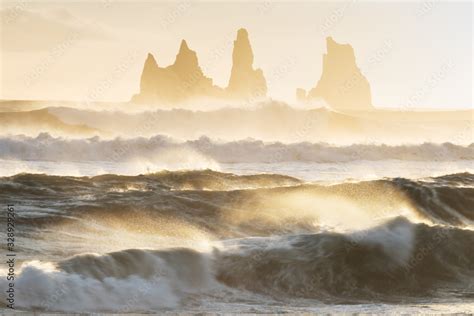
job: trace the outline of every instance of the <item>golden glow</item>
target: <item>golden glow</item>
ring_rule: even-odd
[[[173,2],[151,1],[134,2],[112,1],[61,3],[57,2],[33,1],[20,5],[15,1],[2,1],[0,99],[44,99],[94,101],[103,100],[126,100],[139,91],[139,80],[144,61],[148,53],[153,53],[160,66],[172,64],[176,56],[176,50],[183,38],[196,51],[204,73],[218,86],[225,87],[229,83],[232,61],[232,46],[236,30],[243,27],[248,30],[254,53],[254,65],[262,69],[267,79],[268,93],[273,98],[289,101],[295,101],[295,88],[313,88],[322,73],[322,56],[326,51],[325,37],[331,36],[338,42],[351,44],[354,48],[358,65],[371,84],[374,106],[382,107],[427,108],[431,107],[454,108],[472,107],[472,2],[440,2],[430,6],[423,2],[388,1],[372,2],[349,1],[283,2],[254,1],[250,2],[201,2],[187,1]],[[446,72],[443,65],[451,65]]]

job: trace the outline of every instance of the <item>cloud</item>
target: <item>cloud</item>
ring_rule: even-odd
[[[13,7],[0,10],[0,26],[1,49],[8,51],[36,51],[49,50],[70,38],[73,37],[79,40],[108,40],[114,37],[112,33],[97,23],[78,18],[65,9],[58,9],[45,12],[42,12]]]

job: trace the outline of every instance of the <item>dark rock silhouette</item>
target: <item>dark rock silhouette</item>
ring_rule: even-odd
[[[323,99],[332,107],[336,109],[361,110],[365,110],[372,109],[372,105],[370,85],[365,77],[357,66],[354,51],[351,45],[347,44],[340,44],[336,42],[330,37],[326,38],[327,46],[327,53],[323,55],[323,71],[321,77],[316,86],[307,93],[302,89],[297,89],[297,99],[301,101],[306,101],[314,99]]]
[[[157,102],[175,104],[194,98],[210,98],[240,100],[251,98],[265,97],[267,92],[266,82],[261,69],[253,70],[253,54],[246,29],[240,29],[234,42],[233,63],[229,85],[225,90],[214,85],[211,78],[206,77],[200,68],[196,52],[190,49],[185,40],[182,41],[179,51],[173,64],[165,68],[159,67],[153,55],[149,54],[145,62],[140,83],[140,92],[132,97],[132,102],[142,103],[147,102],[152,103]]]
[[[227,90],[229,96],[238,99],[254,97],[265,96],[267,92],[266,80],[261,69],[253,69],[253,62],[254,58],[253,53],[248,36],[248,31],[242,28],[238,30],[237,38],[234,42],[234,45],[232,57],[233,64],[230,78]]]

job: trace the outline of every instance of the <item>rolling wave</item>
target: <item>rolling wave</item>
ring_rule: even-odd
[[[25,174],[0,178],[0,198],[29,201],[32,205],[56,205],[57,212],[51,212],[50,207],[45,207],[43,215],[40,208],[35,209],[31,217],[26,209],[22,220],[27,221],[32,218],[52,217],[54,222],[93,214],[95,219],[115,217],[119,220],[133,213],[139,217],[135,225],[140,226],[140,218],[148,221],[158,218],[173,218],[200,227],[222,238],[250,235],[255,236],[267,235],[276,231],[289,232],[300,229],[307,231],[308,227],[328,225],[341,228],[372,225],[375,218],[383,220],[402,214],[412,221],[443,225],[472,226],[474,219],[474,175],[465,173],[415,180],[399,178],[325,185],[305,182],[288,176],[266,174],[240,176],[208,170],[198,171],[169,171],[146,175],[132,176],[106,175],[91,177],[72,177]]]
[[[336,146],[325,143],[311,143],[307,142],[286,144],[278,142],[265,142],[251,139],[227,142],[215,141],[205,137],[194,140],[184,141],[178,141],[166,136],[159,135],[148,138],[135,138],[129,139],[117,138],[109,140],[98,137],[83,139],[68,139],[52,136],[46,133],[42,133],[36,137],[18,136],[0,136],[0,159],[25,160],[68,161],[95,161],[118,162],[138,160],[145,161],[166,161],[176,159],[185,156],[191,156],[194,160],[203,157],[221,163],[247,163],[254,162],[269,163],[297,161],[302,162],[344,162],[362,160],[377,161],[391,159],[415,161],[441,161],[474,160],[474,144],[465,146],[448,143],[439,144],[431,143],[425,143],[417,145],[382,145],[358,144],[346,146]]]
[[[397,302],[449,297],[470,299],[474,297],[473,209],[474,205],[474,174],[463,173],[413,180],[398,178],[325,185],[305,182],[286,176],[269,174],[244,176],[204,170],[171,172],[132,176],[104,175],[93,177],[69,177],[38,174],[23,174],[0,178],[0,199],[22,201],[16,206],[18,231],[23,232],[20,252],[24,259],[15,286],[19,292],[17,306],[29,310],[103,312],[147,312],[193,306],[204,299],[239,303],[244,297],[284,300],[307,299],[325,303]]]
[[[330,233],[306,234],[272,237],[235,239],[216,244],[211,252],[202,252],[187,248],[175,248],[159,250],[131,249],[99,255],[82,254],[57,262],[31,262],[24,264],[17,282],[17,288],[22,294],[18,303],[22,308],[59,311],[73,311],[79,309],[85,311],[145,312],[173,308],[186,301],[189,296],[212,297],[216,291],[231,293],[231,288],[287,299],[296,298],[309,298],[324,302],[341,303],[371,301],[387,302],[400,300],[413,301],[417,298],[446,296],[448,292],[454,297],[472,297],[474,290],[471,285],[474,278],[474,256],[471,250],[474,239],[473,231],[452,228],[432,227],[421,224],[413,224],[403,217],[399,217],[368,230],[353,234]],[[130,296],[137,291],[141,291],[133,300]]]
[[[437,227],[430,227],[423,224],[413,224],[402,216],[366,231],[361,231],[351,234],[326,233],[302,235],[284,237],[283,247],[270,248],[263,243],[237,251],[219,253],[217,278],[225,284],[271,295],[290,296],[314,298],[332,302],[356,302],[362,300],[376,300],[387,301],[410,297],[435,297],[449,291],[468,297],[474,295],[474,290],[471,286],[474,279],[472,267],[474,263],[474,255],[470,249],[474,241],[474,233],[470,231]]]

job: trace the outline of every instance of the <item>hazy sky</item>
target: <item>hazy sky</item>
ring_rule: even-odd
[[[138,91],[140,75],[147,52],[152,52],[160,66],[166,66],[173,62],[181,40],[186,39],[190,48],[196,51],[205,74],[214,79],[215,84],[226,87],[230,75],[232,43],[239,27],[248,29],[257,67],[262,68],[268,82],[270,96],[281,100],[294,101],[297,87],[308,89],[314,87],[320,76],[326,36],[331,36],[338,42],[351,44],[354,48],[358,65],[371,83],[374,106],[415,108],[438,107],[451,108],[472,107],[472,74],[473,6],[471,2],[413,1],[388,1],[366,2],[353,0],[324,2],[268,1],[173,1],[129,1],[105,0],[73,2],[69,1],[2,1],[1,22],[1,64],[0,99],[127,100]]]

